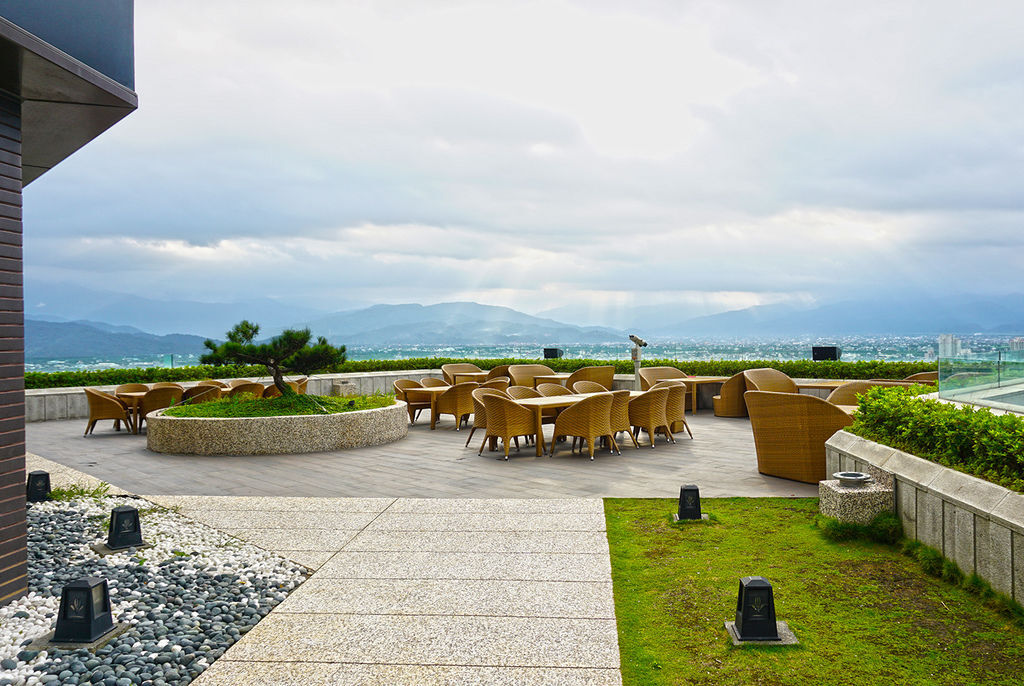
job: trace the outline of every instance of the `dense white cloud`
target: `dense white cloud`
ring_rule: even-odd
[[[676,303],[682,313],[900,289],[1011,291],[1023,266],[1019,180],[1024,172],[1023,49],[1016,31],[1024,12],[1014,3],[909,2],[905,3],[759,2],[326,2],[140,3],[135,7],[139,111],[26,190],[26,269],[30,277],[93,283],[98,273],[117,273],[111,287],[127,290],[147,275],[190,298],[223,299],[263,292],[320,305],[471,299],[536,311],[566,305],[596,310],[610,303]]]

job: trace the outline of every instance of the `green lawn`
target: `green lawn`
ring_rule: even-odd
[[[861,542],[832,543],[812,524],[817,511],[817,499],[703,499],[703,511],[712,515],[712,522],[677,525],[670,518],[677,505],[675,500],[639,499],[607,499],[605,503],[624,684],[888,684],[1021,684],[1024,677],[1024,630],[960,588],[923,573],[917,563],[891,546]],[[789,622],[801,645],[758,648],[733,648],[722,623],[733,619],[740,576],[761,575],[773,583],[777,618]]]

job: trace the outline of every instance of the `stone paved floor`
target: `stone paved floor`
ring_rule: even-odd
[[[751,429],[748,420],[717,418],[705,411],[688,419],[696,438],[679,437],[675,446],[659,440],[655,449],[623,447],[621,456],[600,454],[593,463],[564,449],[551,458],[535,458],[532,448],[525,448],[506,462],[489,453],[477,457],[479,431],[471,448],[463,447],[469,431],[455,431],[451,418],[444,418],[435,432],[428,429],[429,421],[421,417],[406,439],[388,445],[353,450],[300,455],[234,457],[164,456],[146,451],[145,437],[113,432],[106,421],[88,438],[81,437],[86,420],[28,423],[26,430],[28,451],[92,475],[132,492],[189,495],[478,498],[652,497],[675,497],[682,483],[698,483],[702,496],[817,496],[817,486],[764,476],[757,472]]]

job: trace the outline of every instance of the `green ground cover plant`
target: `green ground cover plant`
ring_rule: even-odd
[[[827,539],[816,525],[817,499],[703,499],[703,510],[713,516],[710,522],[674,524],[670,518],[678,503],[665,499],[605,499],[624,685],[631,686],[669,684],[937,684],[1018,684],[1024,671],[1024,632],[1011,617],[987,606],[976,594],[925,573],[915,557],[902,554],[898,546],[856,538],[838,542]],[[773,584],[778,618],[789,623],[801,645],[759,648],[734,648],[722,624],[734,618],[738,578],[749,575],[763,575]]]
[[[203,403],[179,405],[165,410],[167,416],[215,418],[331,414],[391,406],[395,401],[394,396],[384,394],[380,394],[342,398],[330,396],[299,395],[295,394],[268,399],[258,399],[246,394]]]
[[[960,407],[947,403],[915,397],[920,390],[891,387],[874,387],[859,397],[859,408],[852,425],[845,429],[857,435],[979,477],[1020,492],[1024,492],[1024,418],[1014,414],[996,415],[986,408]]]
[[[914,362],[860,361],[856,362],[828,361],[730,360],[686,361],[652,359],[644,361],[643,366],[674,366],[689,374],[703,376],[730,376],[743,370],[765,367],[775,368],[795,378],[858,379],[883,378],[901,379],[913,373],[936,370],[936,363]],[[258,365],[198,365],[178,368],[137,368],[89,371],[43,372],[29,372],[25,374],[26,389],[44,388],[145,383],[164,381],[189,381],[213,378],[268,377],[265,367]],[[617,373],[633,373],[632,362],[623,360],[559,359],[546,360],[528,359],[411,358],[400,360],[373,360],[347,361],[329,368],[329,372],[344,373],[437,369],[447,363],[472,363],[486,370],[502,364],[525,364],[542,362],[557,372],[571,372],[586,366],[614,365]]]

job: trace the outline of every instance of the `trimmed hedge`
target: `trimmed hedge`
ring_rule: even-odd
[[[651,360],[645,360],[643,366],[674,366],[689,374],[701,376],[730,376],[744,370],[765,367],[777,369],[795,378],[856,379],[883,378],[901,379],[913,373],[936,370],[936,364],[927,362],[841,361],[716,360],[704,361]],[[202,365],[176,368],[132,368],[94,371],[30,372],[25,374],[26,389],[44,388],[199,380],[210,378],[225,378],[266,376],[268,372],[261,366],[219,366]],[[331,371],[343,373],[437,369],[448,363],[473,363],[485,370],[503,364],[525,364],[542,362],[557,372],[571,372],[586,366],[614,365],[617,373],[633,373],[633,366],[630,360],[557,359],[544,360],[530,359],[479,359],[430,357],[395,360],[375,360],[347,361]]]
[[[930,390],[921,388],[873,387],[859,397],[859,409],[852,424],[846,430],[857,435],[944,465],[1020,492],[1024,492],[1024,418],[1013,414],[997,415],[985,408],[960,407],[947,403],[913,397],[918,393]]]

